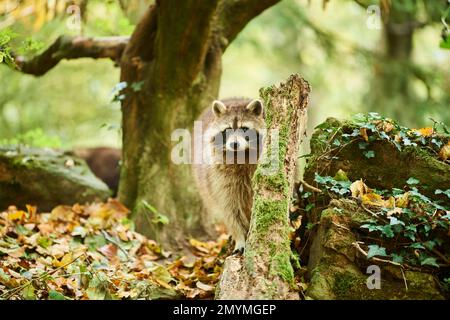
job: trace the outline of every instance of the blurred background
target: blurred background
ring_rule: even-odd
[[[410,0],[372,1],[382,6],[389,2],[389,13],[392,17],[390,25],[384,27],[378,15],[379,6],[367,8],[368,1],[327,1],[285,0],[252,21],[225,52],[223,63],[223,73],[220,97],[243,96],[256,97],[260,88],[281,82],[293,73],[299,73],[312,84],[312,96],[309,114],[309,131],[328,117],[349,117],[355,113],[372,111],[397,120],[400,124],[412,127],[432,126],[431,118],[448,124],[450,119],[450,51],[443,48],[441,34],[446,1]],[[47,146],[64,148],[102,146],[121,147],[120,128],[121,116],[119,103],[114,101],[120,70],[109,60],[80,59],[63,62],[41,78],[22,74],[5,66],[0,66],[0,144],[23,142],[39,147]],[[110,36],[131,34],[140,14],[152,0],[81,0],[77,1],[55,0],[0,0],[0,48],[6,42],[5,37],[13,38],[8,44],[20,53],[29,56],[41,52],[60,35]]]

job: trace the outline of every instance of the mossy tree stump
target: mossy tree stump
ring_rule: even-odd
[[[299,297],[295,290],[294,273],[291,261],[293,257],[290,246],[289,233],[289,207],[294,184],[294,178],[298,149],[306,128],[308,98],[310,91],[310,85],[298,75],[293,75],[278,87],[273,86],[261,90],[260,94],[265,103],[266,121],[268,132],[265,139],[264,152],[253,178],[254,195],[251,222],[244,254],[231,256],[226,259],[222,276],[216,292],[216,299],[298,299]],[[278,139],[273,135],[273,131],[278,133]]]

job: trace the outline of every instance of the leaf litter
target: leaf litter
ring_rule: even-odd
[[[0,299],[20,300],[24,299],[77,300],[178,298],[199,299],[211,299],[222,270],[227,244],[227,237],[224,233],[215,241],[204,242],[190,238],[189,245],[193,254],[179,257],[165,250],[156,242],[135,231],[135,226],[129,218],[130,211],[117,200],[111,199],[105,203],[94,203],[85,205],[57,206],[50,212],[38,213],[36,207],[27,205],[25,211],[12,206],[0,214]]]

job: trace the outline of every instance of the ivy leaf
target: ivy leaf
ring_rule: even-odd
[[[365,142],[361,142],[359,143],[358,144],[358,148],[362,150],[366,149],[369,144]]]
[[[367,259],[369,259],[375,256],[381,256],[385,257],[389,255],[386,254],[386,250],[384,247],[380,247],[377,245],[369,245],[369,250],[367,255]]]
[[[420,261],[420,263],[423,267],[423,265],[427,265],[432,266],[439,267],[439,266],[436,261],[436,258],[430,257],[426,257],[426,258]]]
[[[445,194],[449,199],[450,197],[450,189],[448,189],[444,191],[440,189],[436,189],[435,192],[436,195],[441,194]]]
[[[381,227],[374,224],[365,224],[360,226],[362,227],[360,228],[368,229],[369,232],[378,231],[382,228]]]
[[[392,254],[392,261],[398,263],[402,264],[403,262],[403,257],[400,255],[393,253]]]
[[[424,245],[427,249],[432,250],[436,244],[436,242],[434,241],[431,240],[424,242]]]
[[[341,142],[337,139],[335,139],[332,144],[332,145],[337,146],[341,146]]]
[[[389,217],[390,221],[390,225],[392,226],[401,224],[400,225],[406,226],[404,225],[406,224],[402,221],[396,218],[396,217],[391,216]]]
[[[381,228],[381,230],[382,234],[386,236],[387,238],[391,238],[394,237],[394,233],[392,229],[391,225],[386,225]]]
[[[364,156],[369,159],[372,158],[376,157],[375,156],[375,152],[371,150],[370,150],[366,152],[363,152]]]
[[[412,243],[414,244],[409,245],[410,248],[417,249],[425,249],[425,247],[420,243]]]
[[[419,183],[420,181],[420,180],[413,178],[415,177],[411,177],[405,182],[409,185],[415,185]]]

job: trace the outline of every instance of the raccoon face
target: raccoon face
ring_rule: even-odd
[[[221,151],[226,154],[244,154],[246,158],[258,158],[263,146],[263,130],[265,127],[263,103],[259,100],[231,100],[219,101],[217,100],[213,102],[212,109],[214,116],[214,120],[211,126],[212,132],[210,132],[210,142],[216,151]]]

